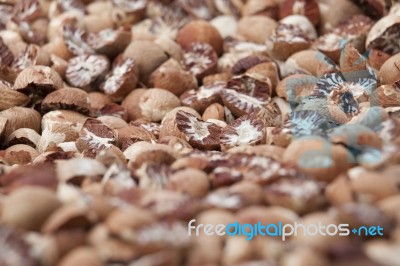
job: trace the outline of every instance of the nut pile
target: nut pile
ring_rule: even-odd
[[[0,265],[13,266],[50,265],[211,266],[400,266],[400,4],[383,0],[13,0],[2,0],[0,4]],[[188,236],[188,222],[193,219],[202,224],[257,223],[349,224],[351,228],[362,226],[382,226],[384,236],[369,237],[352,235],[346,237],[306,236],[299,234],[284,241],[276,237],[258,236],[248,242],[244,236]]]

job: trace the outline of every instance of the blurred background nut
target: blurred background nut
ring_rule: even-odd
[[[376,206],[365,203],[352,202],[337,206],[332,208],[332,215],[337,219],[339,223],[346,223],[350,225],[350,227],[355,228],[362,226],[368,226],[378,225],[384,228],[383,234],[388,236],[394,227],[394,222],[393,217],[386,214]]]
[[[242,224],[247,223],[251,224],[255,224],[260,221],[262,224],[266,224],[282,222],[282,224],[292,224],[299,219],[299,216],[293,211],[283,207],[275,206],[267,206],[269,207],[262,206],[258,206],[254,205],[243,208],[239,210],[236,216],[237,221]]]
[[[2,235],[1,242],[0,242],[3,247],[1,252],[2,256],[0,259],[0,263],[4,265],[16,264],[21,265],[35,265],[35,259],[31,252],[30,243],[27,239],[26,234],[20,230],[12,226],[2,224],[0,228],[0,235]],[[8,256],[2,254],[13,254],[13,256],[8,255]]]
[[[243,12],[241,12],[243,16],[256,15],[265,15],[272,18],[276,20],[278,19],[278,14],[279,6],[277,1],[273,0],[251,0],[246,2],[241,11]]]
[[[279,8],[279,18],[282,19],[286,17],[294,14],[303,15],[307,17],[312,23],[316,27],[319,23],[320,19],[319,6],[317,1],[311,0],[286,0],[281,2],[281,4]]]
[[[257,184],[247,181],[241,181],[236,183],[229,187],[223,187],[216,189],[211,192],[205,197],[204,202],[207,206],[211,206],[217,208],[229,210],[239,210],[247,206],[253,205],[257,205],[262,203],[262,199],[263,191],[261,187]]]
[[[122,239],[128,240],[132,237],[134,232],[141,227],[148,225],[155,221],[155,217],[150,211],[142,209],[135,207],[131,207],[123,210],[119,209],[114,211],[110,214],[105,222],[105,224],[110,231],[110,233],[114,234]]]
[[[399,257],[394,254],[398,254],[396,253],[400,251],[400,245],[397,243],[392,242],[388,240],[374,240],[365,244],[364,249],[365,251],[367,256],[375,262],[386,266],[399,264],[400,262],[400,261]]]
[[[348,175],[350,179],[350,186],[359,202],[372,203],[390,196],[395,195],[399,192],[397,185],[390,177],[384,174],[377,171],[368,171],[364,169],[360,168],[353,168],[348,171]]]
[[[335,1],[331,0],[318,1],[318,6],[320,13],[320,21],[318,29],[320,33],[326,33],[330,31],[334,28],[341,22],[346,20],[357,14],[362,14],[362,10],[352,1],[342,0]],[[343,12],[344,9],[347,12]]]
[[[334,206],[346,203],[351,202],[354,200],[354,196],[353,191],[351,187],[350,181],[346,175],[340,175],[340,176],[327,185],[327,186],[325,190],[325,196],[329,203]]]
[[[222,52],[222,38],[220,34],[216,28],[206,21],[200,20],[196,20],[188,23],[183,27],[179,31],[176,38],[176,42],[180,45],[185,49],[189,48],[193,43],[198,42],[203,42],[208,44],[212,46],[219,56]]]
[[[223,265],[233,265],[236,263],[244,262],[250,260],[254,255],[254,242],[249,241],[243,236],[234,236],[228,238],[225,243],[221,260]]]
[[[53,165],[50,163],[47,162],[43,163],[39,163],[33,164],[23,165],[9,169],[1,176],[0,181],[4,189],[4,193],[9,193],[22,187],[27,186],[43,186],[43,187],[55,190],[58,183]]]
[[[186,141],[180,138],[173,136],[166,136],[164,137],[159,139],[158,143],[170,146],[178,153],[181,154],[187,154],[194,150],[193,149],[191,145]]]
[[[62,259],[59,263],[58,265],[63,266],[84,265],[97,266],[101,266],[105,264],[102,261],[100,256],[94,248],[87,246],[88,247],[82,246],[74,249],[70,252],[64,257]]]
[[[219,15],[221,16],[217,16],[210,21],[211,25],[213,25],[218,31],[222,38],[229,37],[227,36],[232,36],[236,33],[237,27],[237,19],[235,16],[229,15]]]
[[[176,160],[177,155],[175,151],[172,147],[162,144],[152,144],[148,142],[142,141],[141,142],[137,142],[128,147],[124,152],[126,159],[129,160],[129,165],[136,167],[146,162],[159,163],[165,163],[169,164]]]
[[[139,78],[142,82],[146,83],[151,73],[164,62],[168,59],[167,55],[160,46],[152,42],[148,41],[132,41],[125,50],[123,54],[123,58],[132,58],[137,66],[139,71]]]
[[[189,195],[193,197],[200,197],[204,196],[208,193],[210,185],[208,177],[206,173],[197,169],[192,168],[188,168],[183,170],[178,171],[172,174],[169,178],[166,188],[184,193]]]
[[[299,230],[301,231],[296,234],[298,235],[293,236],[292,240],[294,244],[299,247],[310,247],[320,251],[327,252],[331,246],[332,247],[345,243],[349,240],[338,235],[327,237],[317,234],[319,235],[308,236],[310,235],[305,234],[303,230]],[[314,212],[306,215],[299,219],[298,223],[304,224],[306,227],[310,224],[320,224],[326,226],[330,224],[340,224],[340,222],[337,218],[333,216],[328,212],[319,211],[321,212]]]
[[[174,41],[167,37],[162,36],[158,38],[154,41],[154,42],[160,46],[169,56],[172,59],[176,60],[177,62],[181,62],[181,61],[183,57],[183,52],[181,46]]]
[[[56,210],[61,205],[54,192],[48,189],[41,187],[26,186],[15,191],[5,198],[1,218],[2,222],[26,230],[39,230],[42,225],[52,212]],[[36,204],[32,204],[33,201]]]
[[[265,188],[265,200],[269,205],[280,206],[290,209],[300,214],[311,212],[317,210],[323,206],[325,202],[323,191],[324,187],[324,183],[319,183],[313,180],[289,179],[281,179]]]
[[[256,15],[252,15],[254,16],[249,16],[243,17],[239,20],[238,24],[237,33],[244,38],[249,41],[257,43],[263,43],[272,35],[273,31],[278,24],[272,19],[268,17],[264,16]]]
[[[293,265],[300,266],[326,266],[330,265],[330,264],[326,258],[324,258],[323,254],[322,254],[315,250],[311,248],[301,247],[299,247],[289,254],[283,258],[283,262],[282,265],[285,266],[295,266]]]
[[[106,169],[103,164],[102,164],[96,160],[87,158],[75,158],[77,159],[64,160],[60,160],[56,162],[56,166],[57,176],[59,181],[71,183],[76,184],[80,184],[85,177],[97,178],[101,177],[106,171]]]
[[[66,230],[64,231],[76,229],[80,230],[88,228],[91,224],[97,218],[95,214],[89,208],[85,203],[81,202],[65,204],[53,212],[46,220],[41,229],[42,232],[46,234],[51,234],[56,232]]]

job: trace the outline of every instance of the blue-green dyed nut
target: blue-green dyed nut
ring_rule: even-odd
[[[341,145],[334,145],[320,136],[308,136],[292,141],[290,145],[286,149],[283,156],[283,161],[291,164],[295,164],[302,173],[313,177],[319,180],[328,182],[332,180],[342,173],[346,171],[351,167],[355,160],[353,156],[346,148]]]
[[[367,127],[375,131],[381,130],[379,129],[382,128],[382,123],[386,120],[388,116],[385,110],[381,107],[377,106],[374,106],[369,108],[364,112],[362,109],[360,114],[355,119],[359,124]]]
[[[378,134],[371,129],[365,126],[358,124],[346,124],[338,127],[332,130],[329,135],[330,140],[334,143],[339,143],[343,144],[352,149],[353,153],[359,152],[369,148],[373,148],[380,149],[382,145],[382,142]]]
[[[309,136],[312,135],[324,136],[327,129],[328,125],[326,118],[317,111],[309,110],[302,110],[298,111],[295,111],[290,114],[289,118],[286,120],[282,129],[283,133],[285,132],[289,132],[295,137]]]
[[[306,111],[304,110],[311,111],[315,111],[322,115],[326,120],[331,121],[333,120],[332,116],[328,108],[328,103],[326,98],[314,97],[309,97],[305,99],[300,103],[300,105],[294,110],[299,111]]]

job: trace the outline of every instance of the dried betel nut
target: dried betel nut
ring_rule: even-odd
[[[366,48],[371,48],[378,49],[384,52],[392,55],[397,54],[400,50],[400,46],[396,43],[391,40],[397,39],[399,35],[398,31],[400,24],[400,18],[396,15],[392,14],[384,17],[377,21],[371,29],[367,36],[366,43]]]
[[[286,60],[290,56],[295,53],[299,51],[307,49],[311,44],[309,39],[305,32],[303,32],[301,28],[295,25],[278,24],[273,33],[267,41],[267,46],[269,50],[270,55],[275,58],[281,60]]]
[[[125,50],[123,54],[123,58],[132,58],[137,66],[139,71],[139,80],[146,83],[151,73],[164,62],[168,59],[167,54],[163,51],[161,47],[154,43],[150,41],[132,41]]]
[[[68,62],[68,66],[65,73],[66,79],[70,85],[79,88],[89,91],[93,90],[95,84],[98,79],[106,74],[109,68],[109,60],[105,56],[97,55],[84,54],[79,56],[71,58]]]
[[[114,144],[116,144],[117,135],[116,131],[110,128],[97,119],[89,118],[83,123],[82,128],[79,132],[79,137],[76,141],[76,146],[80,152],[87,150],[92,153],[96,153],[100,150],[109,149]]]
[[[42,96],[48,94],[48,93],[63,87],[63,81],[61,77],[53,70],[49,67],[45,66],[32,66],[25,69],[20,73],[18,75],[15,81],[13,88],[18,91],[27,94],[27,95],[32,94],[40,95]]]
[[[62,88],[47,95],[43,100],[41,104],[41,110],[45,112],[62,109],[76,111],[86,115],[90,114],[90,107],[88,94],[84,90],[76,88]]]
[[[12,107],[0,112],[0,117],[6,119],[7,123],[5,124],[4,133],[5,136],[9,136],[11,133],[20,128],[30,128],[36,131],[36,132],[40,132],[41,124],[41,116],[36,110],[24,107]]]
[[[119,54],[124,51],[124,50],[129,44],[132,38],[132,34],[130,30],[126,27],[121,27],[115,30],[110,28],[102,30],[96,33],[89,34],[87,41],[88,43],[97,53],[105,55],[110,58],[114,58]]]
[[[172,93],[166,90],[157,88],[153,88],[141,91],[135,90],[129,95],[125,99],[122,103],[122,107],[127,106],[130,110],[128,108],[129,120],[133,120],[141,118],[149,121],[158,122],[162,120],[166,113],[176,107],[180,106],[180,102],[179,98]]]
[[[138,77],[138,70],[134,60],[130,58],[116,60],[113,65],[113,68],[110,73],[105,76],[105,80],[100,86],[100,90],[104,92],[109,98],[114,100],[119,101],[136,88]]]
[[[26,48],[24,52],[19,55],[13,62],[11,67],[19,72],[23,70],[28,67],[36,65],[50,66],[51,60],[51,58],[49,54],[43,49],[37,45],[31,44],[29,44]]]
[[[40,137],[39,133],[34,130],[30,128],[19,128],[10,134],[6,139],[6,145],[11,146],[11,145],[20,144],[25,144],[35,148],[37,147]]]
[[[158,164],[172,164],[177,157],[177,153],[172,147],[162,144],[154,143],[150,143],[145,141],[141,141],[133,144],[128,147],[124,152],[125,157],[129,162],[128,166],[134,169],[139,168],[143,164],[147,163]]]
[[[210,84],[204,85],[197,89],[193,89],[185,92],[180,96],[180,98],[182,105],[190,107],[194,109],[199,113],[203,113],[207,107],[214,103],[222,103],[220,95],[221,90],[225,87],[225,82],[216,81]]]
[[[28,145],[24,144],[17,144],[9,147],[5,150],[4,160],[10,165],[19,164],[28,164],[34,161],[39,154],[36,149]]]
[[[42,122],[42,132],[40,140],[37,148],[41,153],[47,151],[55,151],[59,150],[58,145],[65,142],[74,142],[78,137],[78,133],[80,130],[87,117],[79,113],[73,111],[65,110],[59,110],[46,113],[43,117]]]
[[[197,81],[194,75],[188,71],[185,71],[180,63],[174,59],[171,58],[165,62],[154,71],[150,76],[149,81],[149,85],[153,87],[167,90],[178,96],[186,91],[197,88]]]
[[[176,126],[179,131],[185,136],[185,140],[187,140],[193,147],[206,150],[212,149],[219,148],[220,142],[221,128],[215,124],[210,122],[206,122],[202,121],[195,116],[189,113],[182,111],[178,111],[176,114]]]
[[[385,61],[382,65],[378,73],[378,75],[380,79],[382,85],[390,85],[394,83],[399,80],[400,70],[399,71],[400,63],[400,53],[392,56]]]
[[[241,18],[238,22],[237,33],[241,36],[248,41],[257,43],[262,44],[272,35],[273,31],[277,25],[276,21],[268,17],[260,15],[253,15],[251,16],[246,16]]]
[[[215,119],[223,121],[225,116],[224,108],[221,104],[217,103],[214,103],[210,105],[203,111],[202,118],[205,122],[206,121],[209,119]]]
[[[177,43],[185,49],[189,48],[194,42],[200,42],[207,43],[212,46],[219,56],[222,52],[222,45],[223,41],[221,36],[217,29],[208,22],[201,20],[196,20],[188,23],[180,29],[177,35],[176,39]]]
[[[127,126],[120,128],[117,130],[118,134],[118,140],[117,142],[122,151],[126,150],[129,146],[136,142],[143,141],[154,142],[156,141],[156,137],[151,133],[145,129],[139,126],[127,125]]]
[[[228,149],[236,146],[253,145],[264,144],[266,140],[266,135],[265,126],[262,120],[260,120],[257,116],[253,115],[244,115],[239,118],[229,125],[223,129],[221,136],[221,145],[222,149]]]
[[[173,109],[166,114],[161,122],[161,126],[159,134],[159,138],[162,138],[166,136],[174,136],[180,138],[185,139],[185,137],[176,127],[176,115],[178,111],[182,111],[187,112],[195,116],[199,119],[201,119],[201,115],[195,110],[192,108],[184,106],[180,106]]]
[[[383,108],[392,107],[398,107],[400,104],[400,82],[396,82],[392,85],[383,85],[377,88],[372,94],[370,99],[371,105],[375,106],[379,106]]]
[[[97,117],[97,119],[109,127],[115,129],[119,129],[129,125],[128,124],[125,120],[120,117],[109,115],[105,115]]]
[[[195,76],[198,80],[202,80],[206,75],[214,74],[217,70],[218,57],[214,49],[208,43],[193,42],[189,46],[185,48],[183,58],[183,64],[188,71]]]
[[[107,105],[109,105],[113,104],[113,102],[108,96],[103,93],[95,91],[96,92],[89,92],[88,95],[90,105],[92,110],[96,111],[100,111],[101,109]]]
[[[288,16],[295,14],[303,15],[307,17],[312,23],[316,27],[319,23],[320,19],[319,7],[317,1],[311,0],[286,0],[281,3],[281,4],[279,8],[279,18],[282,19]]]

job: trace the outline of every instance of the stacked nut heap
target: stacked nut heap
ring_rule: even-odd
[[[400,5],[383,0],[125,0],[2,0],[0,8],[0,265],[14,266],[49,265],[214,266],[220,265],[239,266],[349,266],[400,266]],[[277,237],[257,236],[249,242],[245,236],[188,236],[187,223],[194,218],[197,224],[258,223],[349,224],[350,229],[362,226],[382,226],[385,236],[293,236],[284,241]]]

